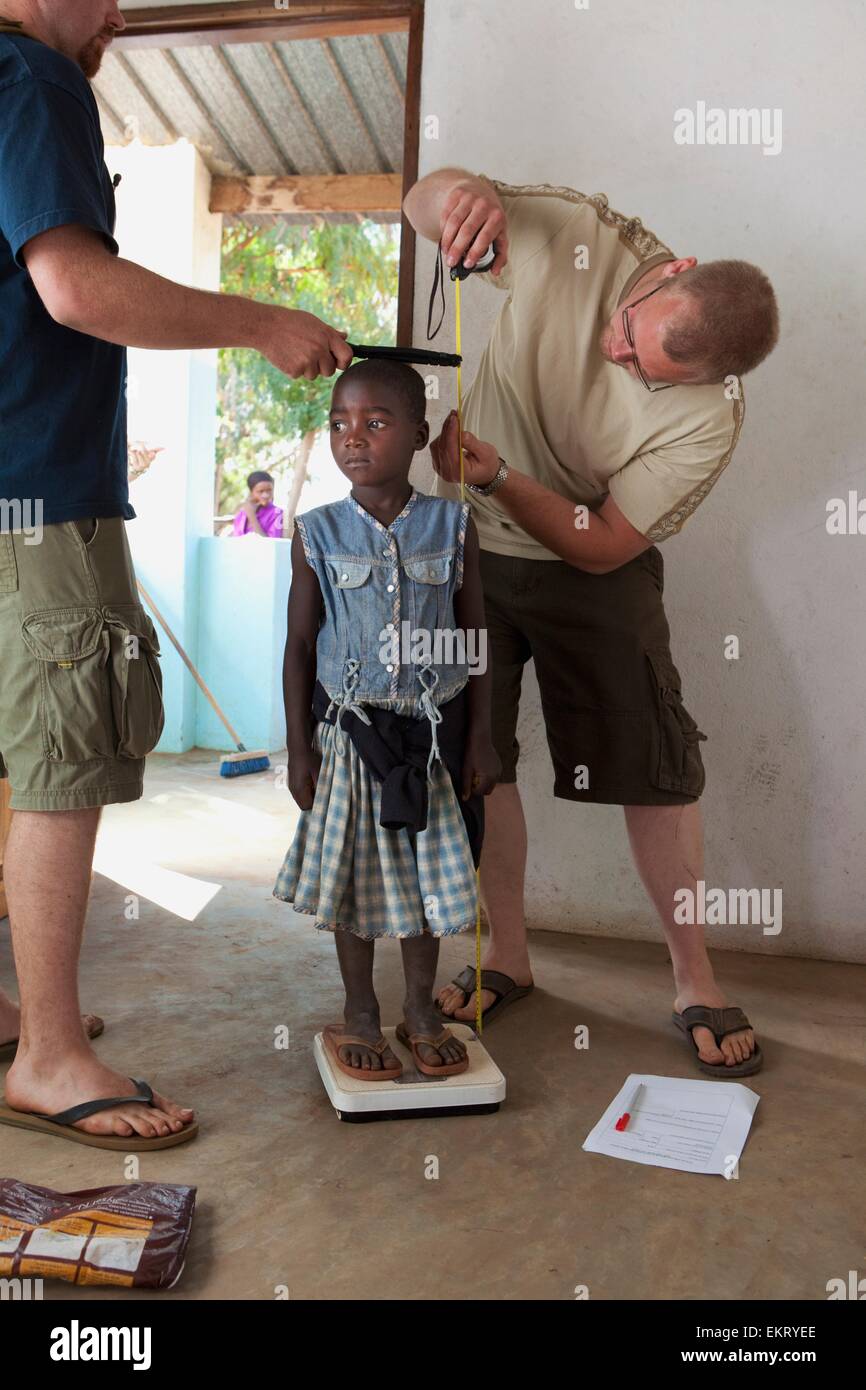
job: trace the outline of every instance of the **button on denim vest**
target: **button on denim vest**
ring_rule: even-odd
[[[469,505],[413,492],[404,509],[387,528],[350,497],[296,517],[306,559],[318,577],[326,613],[317,638],[317,677],[335,703],[355,710],[365,700],[380,706],[394,706],[430,718],[435,736],[435,707],[456,695],[467,682],[469,672],[464,645],[439,634],[455,633],[454,592],[462,583],[464,545]]]

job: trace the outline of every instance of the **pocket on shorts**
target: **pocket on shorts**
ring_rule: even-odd
[[[162,691],[162,674],[159,660],[160,650],[158,636],[153,622],[140,604],[105,606],[103,612],[109,637],[110,691],[117,741],[115,757],[141,759],[154,748],[163,731],[165,719]]]
[[[657,546],[651,546],[637,557],[646,564],[660,595],[664,594],[664,563],[662,555]]]
[[[22,638],[38,662],[40,683],[40,712],[44,755],[49,761],[73,763],[114,756],[115,742],[108,669],[109,643],[102,614],[96,606],[35,611],[22,621]]]
[[[70,524],[75,527],[86,549],[89,549],[96,536],[99,529],[99,518],[96,517],[74,519]]]
[[[11,533],[0,533],[0,593],[9,593],[16,592],[18,588],[18,580],[17,563]]]
[[[153,749],[165,725],[158,639],[153,623],[140,605],[132,604],[107,608],[88,607],[42,610],[27,615],[22,624],[22,637],[39,664],[43,754],[49,761],[75,764],[95,759],[140,759]]]
[[[652,742],[650,781],[660,789],[695,797],[701,795],[705,782],[705,773],[699,745],[706,737],[683,704],[680,676],[667,648],[650,648],[646,652],[656,696],[656,737]]]

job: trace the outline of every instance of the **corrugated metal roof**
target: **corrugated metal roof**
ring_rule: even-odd
[[[408,34],[390,33],[275,42],[109,50],[94,85],[107,145],[122,145],[137,137],[146,144],[163,145],[185,137],[197,146],[211,171],[217,175],[286,175],[400,172],[402,162]]]

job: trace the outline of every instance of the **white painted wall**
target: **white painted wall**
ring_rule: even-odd
[[[861,257],[866,214],[863,68],[866,57],[866,11],[860,1],[732,0],[721,6],[687,0],[592,0],[585,10],[566,0],[427,0],[421,114],[440,118],[439,140],[421,140],[420,173],[454,163],[516,183],[545,181],[608,194],[613,207],[638,216],[680,255],[748,258],[768,271],[780,301],[784,339],[766,364],[745,379],[747,411],[740,444],[725,475],[680,535],[664,543],[668,613],[687,701],[706,733],[707,883],[722,887],[782,887],[785,925],[777,938],[750,927],[709,929],[713,945],[855,960],[866,960],[866,767],[862,711],[866,661],[863,640],[865,537],[828,537],[825,528],[826,501],[855,487],[866,497],[866,407],[862,382],[866,287]],[[520,780],[530,825],[529,921],[538,928],[657,938],[653,914],[631,864],[619,809],[554,802],[536,689],[529,681],[522,711]],[[783,143],[777,157],[745,146],[677,146],[673,139],[673,112],[702,100],[717,106],[783,108]],[[464,343],[471,371],[498,306],[499,292],[470,281],[464,292]],[[423,342],[434,255],[429,243],[419,243],[414,341]],[[723,660],[723,637],[740,635],[740,662]]]
[[[138,575],[192,660],[198,663],[198,547],[200,537],[212,535],[217,352],[213,351],[129,351],[128,395],[130,439],[165,449],[130,487],[130,499],[137,515],[126,530]],[[219,289],[222,217],[209,212],[210,175],[195,147],[185,141],[163,148],[148,148],[137,142],[105,152],[110,173],[122,175],[117,192],[117,238],[124,257],[176,282],[208,290]],[[198,691],[167,638],[160,635],[167,721],[158,751],[178,751],[195,745]]]
[[[769,361],[746,379],[747,414],[739,447],[727,472],[682,533],[664,544],[674,654],[683,674],[687,701],[706,733],[707,881],[714,886],[783,888],[785,928],[777,938],[748,927],[710,929],[715,946],[866,960],[864,841],[866,763],[861,708],[866,669],[861,633],[866,537],[828,537],[825,528],[825,502],[854,488],[866,496],[866,409],[862,381],[866,288],[861,251],[866,223],[866,114],[862,73],[866,56],[866,13],[861,0],[725,0],[589,0],[588,9],[567,0],[426,0],[422,113],[440,118],[439,141],[421,141],[420,173],[454,162],[516,183],[549,181],[607,193],[614,207],[638,216],[680,254],[750,259],[768,271],[780,299],[784,340]],[[630,862],[619,810],[555,803],[533,681],[528,678],[521,727],[521,782],[531,829],[529,916],[533,926],[656,939],[658,927]],[[784,144],[775,158],[749,146],[682,147],[673,143],[673,112],[702,100],[721,107],[782,107]],[[464,293],[464,344],[470,377],[498,303],[498,292],[470,282]],[[414,341],[424,341],[433,247],[419,245]],[[722,659],[723,637],[733,631],[742,641],[738,664]],[[434,428],[451,403],[430,412]]]

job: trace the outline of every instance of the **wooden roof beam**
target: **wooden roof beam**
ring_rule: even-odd
[[[294,176],[213,177],[209,211],[234,215],[264,213],[316,213],[392,211],[399,214],[402,204],[402,174],[358,174]]]
[[[114,39],[113,48],[157,47],[252,42],[276,42],[282,40],[309,38],[320,39],[353,34],[379,34],[408,31],[414,9],[422,0],[323,0],[319,3],[306,4],[293,0],[283,8],[240,0],[237,4],[213,3],[189,5],[168,5],[145,9],[123,10],[128,28]]]

